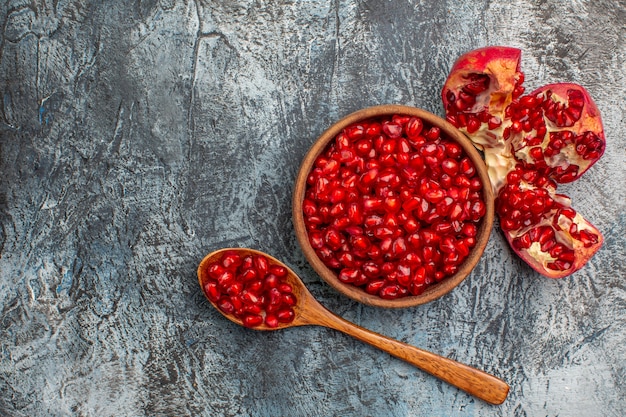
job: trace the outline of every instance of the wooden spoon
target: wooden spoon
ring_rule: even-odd
[[[287,281],[292,287],[298,303],[294,306],[295,317],[292,323],[280,323],[278,327],[271,328],[264,324],[253,329],[259,330],[275,330],[294,326],[315,325],[323,326],[337,330],[380,349],[458,388],[491,404],[502,404],[508,395],[509,386],[503,381],[489,374],[469,366],[370,331],[352,323],[336,315],[328,310],[317,301],[307,289],[299,277],[289,268],[278,260],[264,253],[252,249],[234,248],[227,248],[210,253],[201,262],[198,268],[198,277],[201,287],[208,281],[207,266],[212,262],[219,259],[224,252],[236,250],[243,256],[254,254],[265,256],[273,264],[284,266],[288,271]],[[212,304],[228,319],[242,326],[242,321],[234,316],[223,312],[209,299]]]

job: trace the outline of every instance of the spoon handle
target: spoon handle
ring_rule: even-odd
[[[415,347],[368,330],[343,319],[324,308],[316,312],[316,316],[311,323],[335,329],[380,349],[474,396],[492,404],[502,404],[509,393],[509,386],[503,381],[490,374],[458,362]]]

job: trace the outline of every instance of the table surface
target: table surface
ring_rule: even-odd
[[[626,136],[626,4],[622,1],[469,1],[447,2],[377,1],[353,2],[152,1],[117,2],[58,1],[7,1],[0,5],[0,81],[2,96],[0,122],[0,416],[414,416],[622,416],[626,408],[625,164]],[[291,195],[299,164],[312,142],[336,119],[369,105],[393,103],[415,106],[443,115],[439,92],[454,59],[467,50],[493,44],[521,47],[528,91],[546,83],[571,80],[587,87],[602,112],[607,140],[606,154],[583,178],[560,189],[573,198],[574,207],[605,233],[605,245],[582,270],[563,280],[541,278],[512,253],[496,227],[483,257],[469,278],[446,297],[421,307],[387,311],[350,301],[321,281],[304,259],[291,224]],[[510,383],[511,391],[503,406],[490,406],[380,351],[332,330],[312,326],[264,334],[239,327],[221,317],[204,299],[196,279],[197,264],[208,251],[230,246],[254,247],[280,258],[299,273],[314,295],[332,311],[366,328],[488,371]]]

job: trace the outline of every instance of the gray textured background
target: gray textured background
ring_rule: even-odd
[[[414,416],[623,416],[626,409],[625,159],[626,151],[626,3],[622,1],[306,1],[165,1],[111,2],[63,1],[3,1],[0,7],[0,225],[0,416],[240,416]],[[568,80],[586,85],[604,116],[607,154],[579,181],[559,188],[574,198],[574,206],[604,232],[607,243],[583,270],[558,282],[540,277],[513,255],[497,229],[493,234],[483,259],[469,278],[449,295],[428,305],[399,311],[387,311],[351,302],[324,284],[307,265],[295,239],[290,216],[290,197],[299,163],[312,141],[337,118],[365,106],[387,103],[414,105],[442,115],[439,91],[455,58],[465,51],[492,43],[521,47],[528,92],[544,83]],[[203,299],[195,276],[197,264],[207,252],[226,246],[249,246],[270,252],[296,269],[323,304],[344,317],[370,329],[492,372],[512,385],[510,395],[502,407],[489,406],[389,356],[341,334],[322,328],[302,328],[270,333],[251,332],[224,319]]]

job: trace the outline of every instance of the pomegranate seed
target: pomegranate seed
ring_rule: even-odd
[[[259,298],[253,292],[249,290],[245,290],[241,295],[244,304],[256,304],[260,302]]]
[[[366,236],[354,236],[350,241],[352,245],[353,248],[358,251],[366,251],[370,248],[371,244],[369,240]]]
[[[455,243],[455,249],[459,256],[459,262],[463,260],[469,255],[470,251],[470,250],[474,245],[469,246],[466,241],[463,239],[456,242]]]
[[[224,273],[225,271],[224,267],[217,263],[215,263],[210,265],[207,269],[208,274],[211,278],[216,279]]]
[[[225,288],[232,284],[234,282],[235,276],[232,271],[225,271],[217,278],[217,283],[221,288]]]
[[[494,116],[490,118],[488,122],[488,129],[491,130],[492,130],[496,129],[501,126],[502,122],[500,118],[496,116]]]
[[[243,317],[242,321],[244,326],[247,327],[251,328],[256,327],[262,324],[263,322],[263,318],[261,315],[257,314],[248,314]]]
[[[379,136],[382,132],[382,128],[380,124],[378,123],[372,123],[367,126],[367,127],[365,131],[366,136],[370,138]]]
[[[251,255],[245,255],[243,259],[240,268],[245,270],[246,269],[250,269],[254,267],[254,263],[253,258]]]
[[[408,137],[408,138],[412,139],[416,138],[421,134],[423,127],[423,123],[421,119],[416,117],[412,117],[407,124],[406,129],[406,133]]]
[[[454,142],[446,142],[444,146],[445,146],[445,151],[447,156],[451,158],[456,159],[460,157],[463,153],[461,146]]]
[[[399,138],[402,134],[402,126],[398,124],[391,122],[383,122],[382,127],[383,132],[390,138],[394,139]]]
[[[226,293],[231,296],[234,296],[240,294],[243,290],[245,285],[241,282],[234,282],[226,289]]]
[[[208,282],[204,287],[205,292],[210,301],[216,302],[219,299],[220,295],[220,291],[216,282]]]
[[[282,294],[282,303],[285,305],[290,306],[294,306],[296,303],[296,298],[293,294],[289,293],[285,293],[287,294]]]
[[[395,213],[399,211],[402,207],[402,203],[400,199],[400,198],[394,196],[385,198],[384,202],[384,206],[385,210],[389,213]]]
[[[356,141],[360,139],[364,136],[365,132],[365,130],[363,126],[359,125],[353,125],[346,129],[345,130],[347,136],[350,140],[351,141]],[[341,139],[341,133],[337,138]]]
[[[399,237],[393,242],[391,251],[395,257],[400,257],[406,253],[407,249],[407,245],[404,238],[400,237]]]
[[[277,288],[280,283],[280,278],[273,274],[269,274],[265,279],[263,285],[263,289],[270,292],[274,290],[278,291]]]
[[[251,292],[255,294],[260,294],[263,289],[265,283],[261,280],[256,280],[251,282],[250,282],[246,285],[246,289]]]
[[[286,293],[292,293],[293,289],[291,285],[285,282],[281,283],[280,283],[278,287],[277,287],[281,293],[285,294]]]
[[[432,230],[426,229],[422,229],[419,234],[420,236],[420,241],[425,245],[429,245],[436,244],[440,241],[441,237],[440,235],[436,233]]]
[[[429,143],[424,144],[420,149],[421,154],[426,157],[431,157],[435,156],[438,150],[437,144],[433,142],[429,142]]]
[[[379,198],[367,197],[363,199],[363,209],[366,211],[374,211],[382,207],[384,201]]]
[[[414,218],[410,218],[404,222],[403,227],[406,232],[410,234],[415,232],[419,230],[420,228],[420,223]]]
[[[470,223],[464,223],[462,227],[462,234],[468,237],[475,237],[477,234],[478,229],[477,228],[476,224]]]
[[[283,278],[287,276],[288,272],[286,268],[284,266],[280,265],[271,265],[269,269],[269,273],[274,275],[279,278]]]
[[[598,235],[591,232],[587,230],[582,230],[580,233],[579,238],[580,240],[583,244],[585,248],[588,248],[595,245],[599,242],[599,238]]]
[[[438,127],[434,126],[433,125],[425,134],[426,138],[432,141],[433,141],[437,140],[440,136],[440,130]]]
[[[466,128],[469,134],[474,133],[479,130],[481,124],[479,120],[477,118],[471,117],[470,117],[467,123],[467,127]]]
[[[409,286],[411,282],[410,269],[410,268],[399,266],[398,271],[396,278],[396,281],[399,285],[398,290],[403,287],[405,288]]]
[[[476,243],[476,239],[473,237],[466,237],[463,241],[466,247],[467,246],[468,248],[472,248],[474,247]]]
[[[295,313],[293,309],[288,307],[280,310],[276,313],[276,316],[279,322],[284,323],[288,323],[293,321],[295,317]]]
[[[379,265],[375,262],[371,261],[364,263],[361,268],[362,272],[368,277],[371,278],[375,278],[379,276],[381,272],[380,269]]]
[[[273,328],[274,328],[278,327],[279,323],[279,321],[276,315],[274,314],[267,314],[265,317],[265,323],[268,327]]]
[[[221,262],[223,267],[228,269],[236,267],[240,265],[241,265],[242,261],[241,257],[237,252],[233,251],[227,251],[229,252],[225,253],[223,257]]]
[[[334,228],[328,228],[324,236],[324,242],[332,249],[339,249],[343,242],[343,238],[338,230]]]
[[[261,314],[263,310],[260,304],[245,304],[244,302],[243,311],[245,313],[249,313],[257,315]]]
[[[431,203],[435,204],[441,201],[445,198],[446,194],[444,190],[438,189],[431,189],[424,193],[424,198]]]
[[[456,251],[456,243],[452,237],[446,236],[440,242],[440,248],[442,252],[447,253],[452,253]]]
[[[454,182],[457,186],[469,189],[470,185],[471,187],[471,182],[469,178],[465,175],[460,175],[455,177],[455,181]]]
[[[241,317],[241,314],[237,314],[237,311],[242,309],[244,304],[240,296],[232,296],[230,297],[230,301],[233,305],[235,310],[235,313],[237,317]]]
[[[224,297],[219,299],[217,304],[220,310],[227,314],[233,314],[235,310],[235,308],[233,304],[229,298],[228,297]]]
[[[391,119],[393,122],[402,126],[404,126],[408,123],[411,118],[410,116],[400,115],[393,115]]]
[[[384,280],[373,280],[368,282],[367,287],[366,285],[365,290],[368,294],[377,295],[378,295],[382,287],[384,286],[385,282]]]
[[[254,257],[254,263],[257,273],[257,274],[260,278],[264,278],[267,273],[269,269],[269,263],[267,259],[263,256],[258,255]]]
[[[486,207],[483,201],[479,200],[477,200],[472,204],[471,209],[471,213],[470,213],[472,220],[477,221],[481,218],[486,214]]]
[[[457,173],[459,169],[459,165],[456,160],[455,160],[451,158],[446,158],[441,164],[441,166],[444,172],[452,177],[454,177]]]
[[[400,287],[397,285],[385,285],[380,289],[379,293],[378,293],[381,298],[386,299],[393,299],[398,298],[400,291]]]
[[[278,288],[274,287],[267,291],[268,301],[269,305],[271,305],[275,306],[280,305],[280,304],[282,300],[282,294]]]
[[[242,272],[240,274],[240,278],[244,281],[250,281],[255,280],[258,276],[258,274],[256,270],[251,268],[252,269],[246,269]]]
[[[347,283],[351,283],[355,281],[358,277],[360,273],[358,269],[347,268],[343,268],[338,275],[338,279],[342,282]]]

